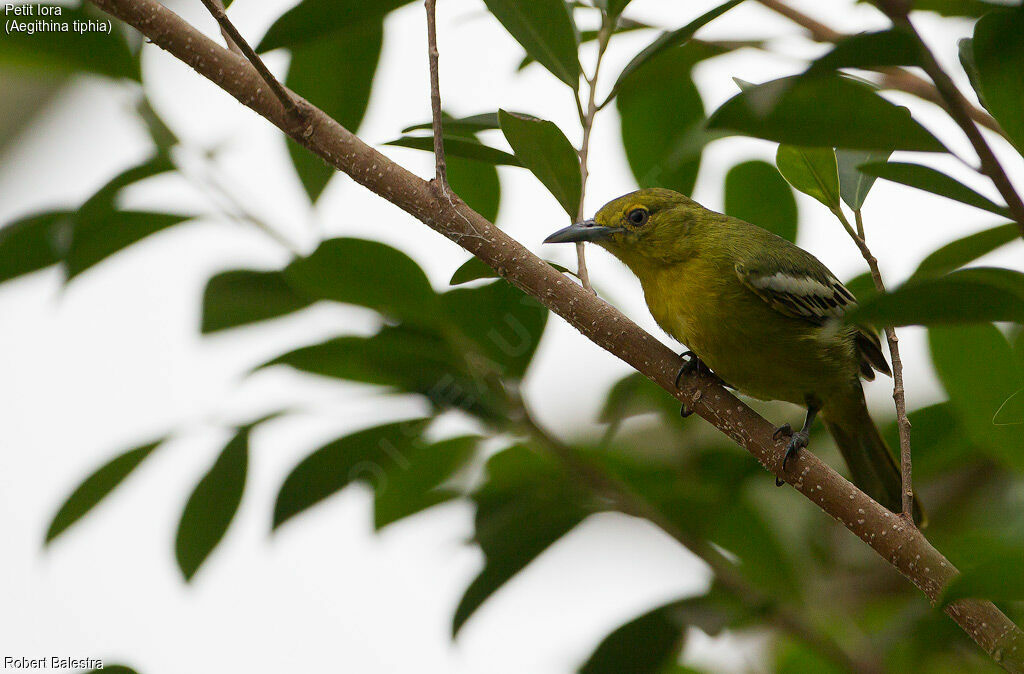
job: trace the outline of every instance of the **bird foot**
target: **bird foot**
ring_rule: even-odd
[[[689,375],[689,374],[712,375],[711,369],[692,351],[688,350],[679,355],[685,360],[684,364],[680,367],[675,379],[675,387],[679,388],[680,381],[684,374]]]
[[[777,440],[781,437],[786,436],[790,438],[782,464],[782,470],[785,471],[788,461],[797,455],[801,449],[806,448],[809,442],[809,432],[803,429],[794,433],[788,423],[777,428],[773,434],[773,440]],[[785,482],[776,476],[776,486],[781,486]]]

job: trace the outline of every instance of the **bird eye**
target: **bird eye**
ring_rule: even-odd
[[[629,212],[627,216],[628,219],[631,224],[638,227],[644,225],[648,221],[649,215],[648,211],[642,208],[638,208]]]

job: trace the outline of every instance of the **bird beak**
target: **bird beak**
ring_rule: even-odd
[[[553,233],[545,239],[543,243],[583,242],[587,241],[594,242],[607,239],[613,234],[622,230],[618,228],[598,225],[592,218],[569,226]]]

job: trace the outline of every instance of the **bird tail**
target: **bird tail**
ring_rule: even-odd
[[[823,410],[827,429],[833,437],[849,469],[854,483],[875,500],[891,511],[898,513],[902,511],[902,481],[900,471],[893,455],[870,416],[862,392],[836,408]],[[922,528],[928,521],[915,493],[914,504],[914,519]]]

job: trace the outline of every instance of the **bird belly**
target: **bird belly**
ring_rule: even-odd
[[[645,293],[652,315],[665,331],[690,349],[725,382],[747,395],[766,400],[783,400],[803,405],[809,396],[825,399],[857,380],[856,359],[852,338],[836,333],[848,328],[817,325],[782,315],[732,278],[691,269],[689,273],[667,274],[649,290],[645,283]]]

